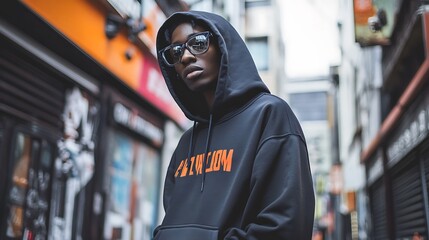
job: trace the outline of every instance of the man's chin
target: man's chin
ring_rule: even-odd
[[[213,84],[207,85],[209,84],[196,84],[192,86],[187,87],[193,92],[200,93],[202,93],[208,91],[215,91],[216,89],[216,85],[213,86]]]

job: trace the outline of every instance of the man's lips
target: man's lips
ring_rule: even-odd
[[[189,73],[186,77],[186,79],[193,79],[198,78],[199,75],[202,74],[203,70],[195,70],[197,71],[193,71]]]
[[[203,68],[202,68],[198,66],[191,65],[184,69],[183,73],[183,77],[187,79],[192,79],[197,77],[203,72]]]

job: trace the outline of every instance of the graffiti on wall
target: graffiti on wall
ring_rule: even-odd
[[[54,185],[54,189],[53,193],[54,197],[53,201],[56,205],[54,213],[52,227],[52,235],[54,239],[81,239],[83,216],[83,210],[85,198],[84,188],[92,178],[94,171],[94,146],[95,131],[97,127],[99,107],[89,96],[76,87],[66,93],[66,101],[63,115],[64,127],[63,137],[58,143],[58,157],[55,164],[57,182]]]

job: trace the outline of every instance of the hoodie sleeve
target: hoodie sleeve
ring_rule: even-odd
[[[311,239],[314,214],[314,204],[315,204],[312,180],[310,170],[307,150],[304,141],[300,136],[292,134],[288,134],[280,136],[272,137],[264,141],[259,148],[254,165],[251,180],[251,190],[244,217],[248,221],[243,224],[243,229],[235,228],[231,228],[226,231],[225,240],[244,240],[297,239],[304,240]]]

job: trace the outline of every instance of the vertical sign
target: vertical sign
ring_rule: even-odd
[[[399,0],[353,0],[354,13],[355,35],[355,39],[361,46],[382,45],[386,45],[390,43],[390,38],[392,33]]]

